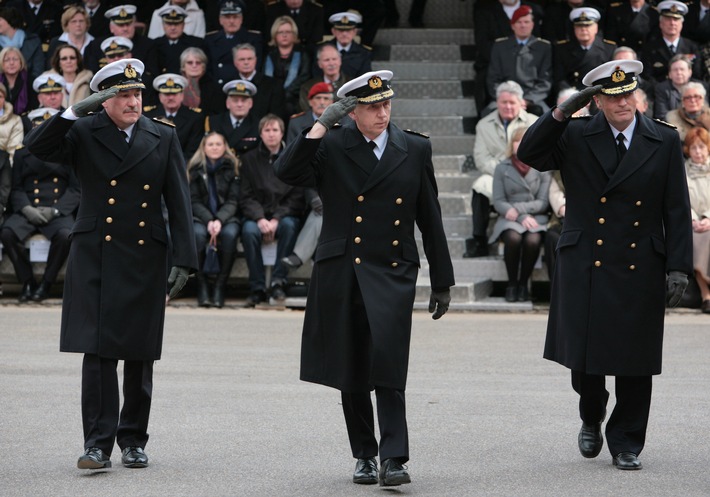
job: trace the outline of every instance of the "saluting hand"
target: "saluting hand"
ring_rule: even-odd
[[[357,106],[357,97],[353,96],[348,96],[328,106],[317,120],[321,124],[326,128],[330,129],[343,118],[351,112]]]
[[[74,104],[71,108],[73,113],[78,117],[84,117],[100,109],[103,102],[115,96],[119,91],[119,89],[115,87],[111,87],[90,95],[82,100]]]
[[[561,112],[565,119],[567,119],[580,109],[586,106],[591,100],[593,96],[601,92],[603,85],[598,85],[589,87],[573,94],[563,102],[556,107]]]

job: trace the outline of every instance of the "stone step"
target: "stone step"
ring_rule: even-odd
[[[468,59],[472,50],[469,47],[456,44],[428,44],[424,45],[419,43],[417,44],[401,44],[391,45],[389,49],[388,59],[390,62],[411,61],[416,61],[421,63],[428,62],[460,62]]]
[[[466,155],[441,155],[433,155],[432,161],[436,174],[457,173],[463,172],[467,159]]]
[[[474,175],[467,173],[436,173],[436,179],[439,192],[460,193],[466,193],[471,191],[471,186],[474,180]]]
[[[420,99],[425,98],[448,99],[456,99],[468,96],[465,92],[461,81],[451,80],[436,80],[416,81],[395,79],[393,82],[393,86],[395,93],[397,99]]]
[[[372,61],[372,70],[389,70],[393,72],[393,82],[397,79],[416,80],[473,80],[475,75],[472,62],[468,61],[462,62],[429,62],[425,64],[413,61]]]
[[[482,279],[477,281],[457,284],[450,289],[452,303],[462,303],[480,301],[489,297],[493,289],[493,285],[492,281],[486,279]],[[420,275],[416,284],[415,302],[422,302],[428,304],[431,293],[430,281],[428,277],[424,277]]]
[[[447,237],[447,244],[451,258],[454,259],[461,259],[465,250],[465,243],[464,241],[465,237]],[[417,236],[416,241],[418,250],[420,257],[425,258],[425,253],[423,248],[421,236]]]
[[[476,110],[475,101],[469,98],[453,99],[401,99],[397,98],[393,101],[392,110],[392,118],[396,123],[399,116],[439,116],[443,117],[458,116],[472,117],[476,115]]]
[[[465,238],[471,235],[472,229],[472,221],[471,216],[444,216],[442,219],[446,236],[450,238]]]
[[[473,135],[462,135],[458,136],[431,136],[430,138],[432,145],[433,153],[443,152],[453,154],[461,154],[463,155],[472,153],[475,139]]]
[[[464,135],[464,118],[461,116],[440,116],[432,117],[410,116],[398,116],[392,120],[396,125],[403,129],[410,129],[430,136],[439,135]]]
[[[529,312],[535,310],[532,301],[508,303],[501,297],[488,297],[478,301],[462,302],[450,302],[449,311],[470,312]],[[414,306],[415,310],[428,310],[428,299],[425,300],[416,300]]]
[[[376,45],[417,44],[442,44],[471,45],[475,43],[473,33],[473,28],[461,27],[451,27],[442,29],[392,28],[382,28],[378,30],[374,43]],[[472,25],[472,17],[469,19]]]
[[[462,281],[475,281],[481,279],[489,279],[495,282],[504,282],[508,280],[505,264],[502,255],[491,255],[487,257],[471,258],[454,258],[452,255],[452,262],[456,279]],[[533,272],[532,279],[535,281],[550,281],[546,267],[539,259]],[[502,245],[497,244],[491,247],[491,251],[502,250]]]
[[[439,202],[441,206],[443,217],[463,215],[471,216],[471,206],[470,208],[471,197],[470,190],[468,193],[439,192]]]

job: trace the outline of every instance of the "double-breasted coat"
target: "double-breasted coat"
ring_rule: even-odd
[[[454,275],[442,222],[429,140],[420,135],[403,131],[390,123],[388,142],[379,163],[354,122],[334,128],[321,139],[305,139],[305,132],[286,148],[274,165],[278,177],[290,184],[317,188],[323,203],[323,226],[316,251],[304,322],[301,362],[301,379],[334,387],[343,391],[366,392],[377,386],[404,390],[407,376],[412,311],[420,259],[415,239],[415,223],[422,232],[424,249],[429,263],[432,289],[447,289],[454,284]],[[364,337],[358,325],[365,318],[369,325],[371,341]],[[358,314],[351,303],[362,297],[366,315]]]
[[[168,234],[161,207],[161,196],[168,210],[172,243],[172,265],[195,269],[197,265],[189,194],[185,164],[177,136],[173,128],[142,116],[133,128],[129,145],[106,113],[102,112],[73,122],[57,114],[29,134],[24,141],[30,152],[43,159],[73,166],[80,181],[82,194],[72,234],[72,243],[65,278],[60,351],[96,354],[101,357],[125,360],[158,360],[161,355],[167,279]]]
[[[548,112],[532,125],[523,138],[518,150],[519,159],[541,171],[560,169],[566,192],[566,217],[557,247],[557,257],[552,286],[552,297],[544,356],[573,370],[599,375],[646,376],[661,373],[666,273],[670,271],[692,272],[692,242],[689,199],[680,141],[676,130],[636,112],[636,125],[629,149],[617,167],[615,140],[604,114],[559,122]]]
[[[204,127],[204,117],[200,108],[194,109],[181,105],[175,114],[172,119],[167,118],[167,110],[160,104],[156,106],[147,106],[143,109],[145,117],[171,121],[175,125],[175,129],[184,155],[185,161],[188,162],[197,150],[203,135]]]
[[[564,40],[558,42],[554,49],[554,64],[553,75],[557,91],[567,88],[583,89],[582,80],[587,73],[598,66],[612,59],[616,45],[597,36],[590,47],[585,51],[575,39],[570,41]]]

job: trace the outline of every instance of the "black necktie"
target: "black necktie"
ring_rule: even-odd
[[[624,141],[625,137],[624,137],[623,133],[619,133],[616,138],[617,142],[618,162],[619,163],[623,160],[624,156],[627,151],[627,149],[624,143]]]
[[[129,137],[126,131],[122,130],[119,130],[125,142],[128,143],[129,139]]]
[[[234,124],[234,129],[236,129],[240,126],[241,122],[240,120],[236,120]]]
[[[34,15],[37,16],[38,16],[39,6],[35,6],[37,7],[33,7],[34,11]]]
[[[670,44],[672,45],[669,45],[669,49],[672,54],[675,54],[676,52],[676,48],[674,44]]]

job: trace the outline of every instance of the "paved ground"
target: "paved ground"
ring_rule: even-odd
[[[168,309],[163,360],[156,365],[154,396],[148,452],[152,466],[141,471],[122,468],[118,449],[113,454],[114,469],[103,472],[84,472],[74,467],[82,446],[79,398],[81,356],[58,353],[59,306],[53,305],[17,306],[3,304],[0,308],[0,474],[0,496],[105,496],[184,497],[250,496],[355,497],[368,495],[563,497],[632,496],[710,496],[708,429],[710,422],[710,318],[696,313],[673,313],[667,320],[664,374],[656,379],[647,447],[642,456],[644,471],[624,473],[613,468],[606,449],[598,459],[586,460],[578,454],[576,401],[565,368],[540,359],[546,318],[545,313],[451,314],[434,323],[426,313],[415,313],[408,397],[412,484],[390,490],[352,485],[349,479],[355,462],[350,457],[337,391],[298,381],[301,311],[200,310],[186,306]]]

